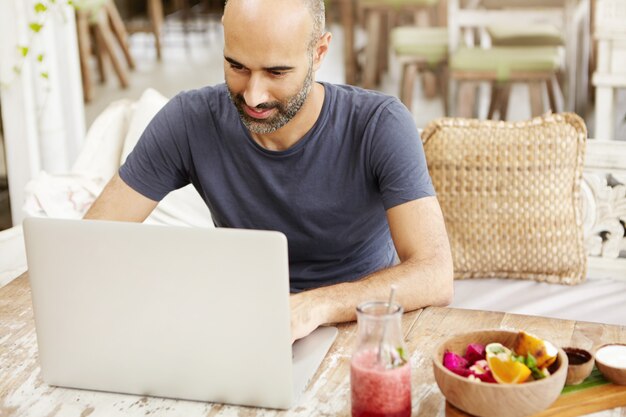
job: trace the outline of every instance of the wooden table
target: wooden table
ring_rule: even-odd
[[[277,411],[195,402],[50,387],[41,380],[31,303],[29,282],[21,277],[0,289],[0,416],[92,416],[169,416],[322,416],[350,416],[350,402],[349,362],[356,335],[354,322],[339,326],[339,336],[312,381],[300,405],[288,411]],[[608,342],[626,342],[626,327],[489,312],[432,307],[403,315],[403,324],[413,369],[413,416],[449,416],[443,397],[434,381],[431,362],[431,354],[438,343],[453,334],[486,328],[523,329],[549,339],[562,346],[577,346],[588,349],[595,345]],[[612,411],[611,416],[626,415],[626,408]]]

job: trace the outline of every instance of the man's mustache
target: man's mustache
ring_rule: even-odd
[[[250,106],[247,105],[243,96],[241,95],[237,95],[236,97],[237,101],[241,104],[244,104],[249,107],[254,109],[263,110],[269,109],[278,108],[280,107],[280,103],[276,101],[274,102],[261,103],[254,107]]]

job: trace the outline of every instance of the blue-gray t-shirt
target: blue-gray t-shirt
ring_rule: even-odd
[[[385,210],[400,204],[434,194],[421,142],[410,113],[396,98],[354,87],[322,83],[325,89],[325,98],[319,118],[309,132],[290,148],[283,151],[267,150],[255,142],[241,121],[224,84],[181,93],[168,102],[150,123],[119,172],[125,183],[146,197],[158,202],[171,191],[192,183],[210,209],[216,226],[280,231],[288,237],[290,285],[293,292],[357,279],[393,264],[396,256],[387,221]]]

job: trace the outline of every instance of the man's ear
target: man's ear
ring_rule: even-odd
[[[313,59],[313,70],[317,71],[321,65],[328,51],[330,42],[332,38],[332,34],[329,32],[325,32],[319,39],[315,47]]]

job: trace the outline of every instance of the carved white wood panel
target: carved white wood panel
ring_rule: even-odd
[[[587,144],[587,149],[583,179],[582,190],[585,243],[589,256],[589,266],[591,274],[600,275],[610,273],[614,278],[626,278],[626,142],[611,141],[589,140]]]

